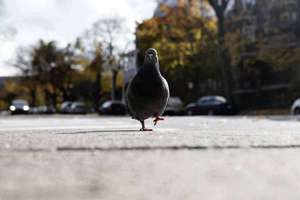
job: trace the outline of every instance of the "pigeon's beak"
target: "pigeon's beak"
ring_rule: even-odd
[[[146,56],[146,58],[150,61],[156,61],[157,59],[156,60],[156,55],[152,53],[148,53]]]

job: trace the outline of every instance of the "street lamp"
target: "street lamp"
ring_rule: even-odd
[[[112,56],[109,60],[110,65],[112,74],[112,86],[111,95],[111,99],[114,100],[116,99],[115,95],[116,91],[116,86],[117,76],[119,69],[119,63],[117,62],[116,61]]]

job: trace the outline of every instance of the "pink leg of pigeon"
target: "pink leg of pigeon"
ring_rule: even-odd
[[[141,122],[142,126],[143,127],[139,130],[142,131],[152,131],[152,129],[149,129],[145,128],[145,125],[144,120],[139,121]]]
[[[163,118],[158,116],[154,118],[156,119],[153,120],[154,123],[154,126],[156,126],[159,121],[163,121],[165,119]]]

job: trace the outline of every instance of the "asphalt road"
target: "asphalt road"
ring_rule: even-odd
[[[0,199],[7,200],[24,199],[28,200],[55,199],[77,200],[82,199],[173,199],[231,199],[300,199],[300,132],[300,123],[296,118],[278,117],[269,118],[265,117],[168,117],[155,128],[153,132],[139,132],[140,124],[127,117],[100,117],[96,116],[14,116],[0,117]],[[150,120],[147,126],[152,127]]]

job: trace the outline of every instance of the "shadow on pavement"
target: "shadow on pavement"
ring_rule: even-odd
[[[192,151],[207,150],[239,150],[244,149],[242,150],[259,149],[266,149],[264,150],[271,149],[269,150],[276,149],[299,149],[300,145],[259,145],[239,146],[240,145],[234,146],[204,146],[198,145],[196,146],[180,145],[178,146],[133,146],[111,147],[91,147],[93,148],[87,147],[59,147],[55,150],[60,151],[112,151],[142,151],[163,150],[188,150]]]
[[[299,116],[285,115],[280,115],[276,116],[267,116],[266,119],[274,121],[300,121],[300,120]]]
[[[115,133],[130,132],[141,132],[141,131],[136,129],[132,130],[134,129],[130,130],[125,130],[127,129],[121,130],[116,129],[114,130],[99,130],[83,131],[67,132],[55,133],[58,134],[82,134],[97,133]]]

